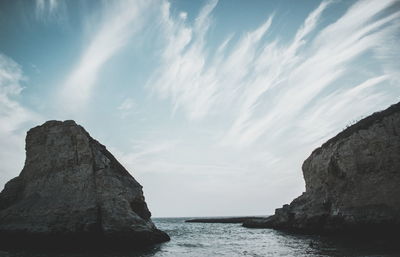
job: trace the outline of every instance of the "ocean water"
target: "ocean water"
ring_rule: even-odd
[[[185,218],[155,218],[153,220],[157,227],[167,232],[171,237],[171,241],[139,251],[82,252],[71,252],[67,253],[57,252],[43,252],[37,251],[31,252],[20,251],[8,252],[4,251],[0,252],[0,256],[15,257],[48,257],[52,256],[69,257],[154,257],[177,257],[181,256],[200,257],[229,256],[227,257],[242,256],[306,256],[310,257],[319,256],[400,256],[399,245],[382,240],[361,240],[357,238],[297,235],[268,229],[251,229],[242,227],[241,224],[216,224],[194,223],[185,223]]]

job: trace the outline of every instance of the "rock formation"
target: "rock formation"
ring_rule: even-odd
[[[398,233],[400,226],[400,102],[385,110],[374,114],[349,127],[314,151],[305,161],[302,167],[307,190],[289,205],[285,205],[275,211],[275,215],[263,220],[252,220],[245,222],[243,226],[283,229],[301,232],[320,233],[363,232],[379,234]]]
[[[141,186],[102,144],[93,139],[84,129],[73,121],[49,121],[28,131],[26,139],[26,158],[25,165],[19,176],[9,181],[0,195],[0,247],[7,247],[94,247],[136,247],[168,241],[168,235],[155,227],[150,218],[151,214],[146,205]]]

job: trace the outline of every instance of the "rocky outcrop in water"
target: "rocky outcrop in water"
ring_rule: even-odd
[[[146,205],[141,186],[102,144],[93,139],[84,129],[73,121],[50,121],[32,129],[27,133],[26,142],[26,158],[25,165],[19,176],[9,181],[0,195],[0,247],[97,247],[137,247],[166,241],[170,239],[167,234],[157,229],[150,219],[151,214]]]
[[[376,113],[347,128],[315,150],[305,161],[302,167],[307,190],[290,204],[276,210],[275,215],[263,220],[250,220],[245,222],[243,226],[254,227],[272,228],[315,233],[360,232],[382,234],[399,231],[400,225],[400,102],[381,112]]]

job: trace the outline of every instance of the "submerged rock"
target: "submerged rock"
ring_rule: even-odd
[[[364,232],[380,236],[385,234],[396,233],[400,228],[400,102],[385,110],[374,114],[349,127],[314,151],[306,160],[302,167],[307,190],[290,204],[276,210],[274,215],[262,220],[248,220],[243,225],[247,227],[258,227],[282,229],[304,232],[317,233]]]
[[[168,241],[169,236],[155,227],[150,218],[151,214],[147,207],[142,191],[142,187],[102,144],[92,138],[84,129],[73,121],[49,121],[28,131],[26,139],[26,158],[25,165],[19,176],[9,181],[0,195],[0,247],[7,247],[102,247],[136,247]]]

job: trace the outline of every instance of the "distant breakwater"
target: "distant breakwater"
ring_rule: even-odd
[[[201,218],[185,220],[185,222],[192,223],[244,223],[248,221],[249,220],[253,220],[264,219],[268,217],[266,216],[246,216],[242,217],[227,217],[207,218]]]

